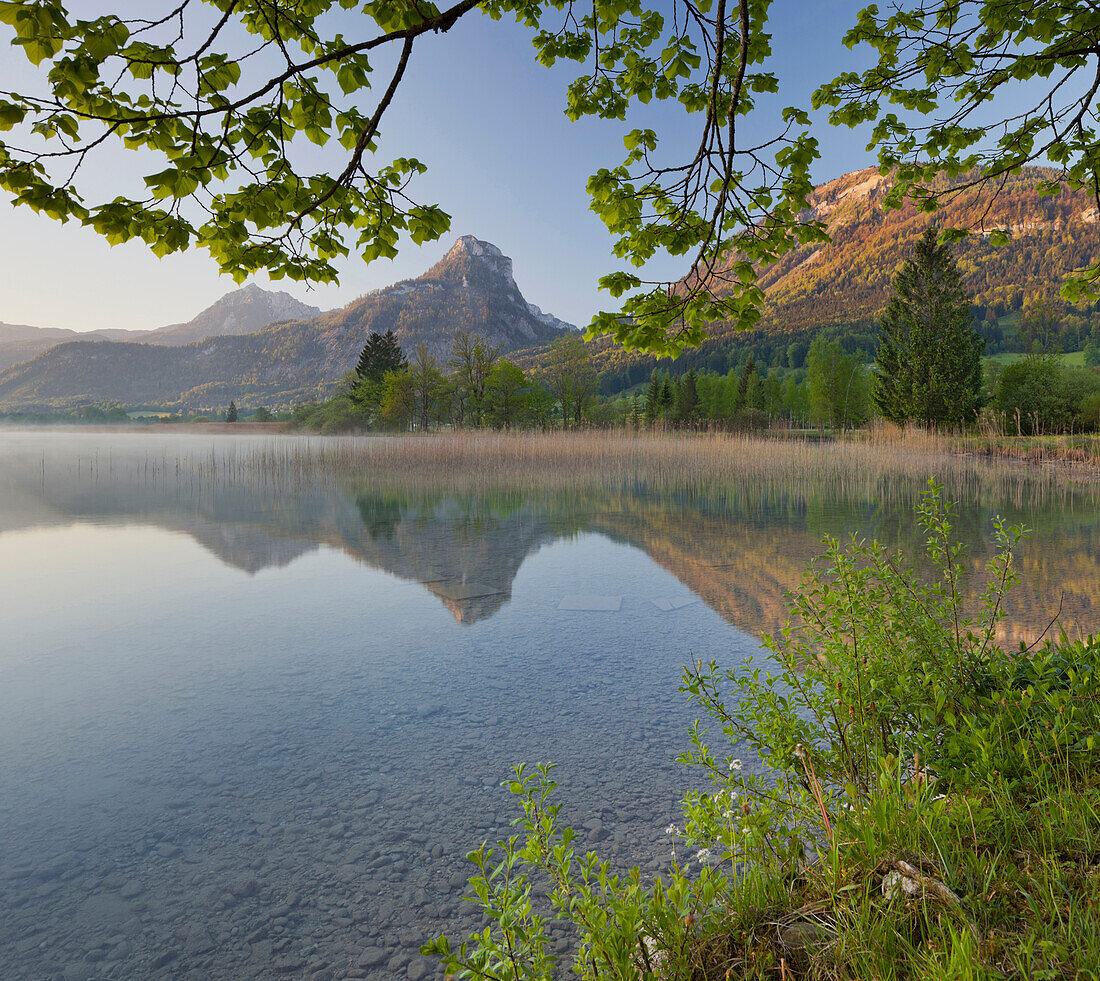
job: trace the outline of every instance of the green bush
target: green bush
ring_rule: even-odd
[[[1100,430],[1100,390],[1085,397],[1080,406],[1080,415],[1082,427],[1094,431]]]
[[[1062,365],[1055,358],[1032,356],[1008,365],[999,373],[993,393],[993,409],[1001,414],[1010,430],[1018,425],[1023,434],[1066,432],[1088,427],[1084,414],[1084,405],[1091,397],[1100,392],[1100,375],[1088,368]]]
[[[339,397],[323,403],[299,405],[293,410],[291,421],[295,428],[315,431],[325,434],[333,434],[366,430],[370,425],[370,418],[367,412],[347,398]]]

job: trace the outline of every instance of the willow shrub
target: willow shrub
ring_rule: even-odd
[[[901,848],[938,853],[944,879],[973,865],[979,853],[1004,851],[1012,842],[979,842],[979,826],[1011,834],[1012,814],[1045,795],[1069,794],[1094,776],[1100,723],[1096,692],[1100,644],[1062,639],[1035,650],[1004,651],[994,643],[1005,597],[1017,580],[1013,554],[1025,531],[994,522],[995,552],[987,563],[978,609],[969,613],[962,602],[963,548],[955,539],[940,486],[932,480],[917,510],[925,541],[924,561],[916,570],[875,542],[830,540],[790,600],[791,621],[778,637],[766,637],[767,669],[751,661],[730,672],[697,661],[685,670],[683,692],[704,711],[707,723],[696,722],[683,761],[709,777],[707,793],[687,793],[683,806],[688,860],[650,882],[636,869],[618,875],[595,852],[577,853],[574,831],[560,821],[551,764],[516,767],[510,788],[523,807],[516,836],[468,854],[476,869],[469,884],[489,923],[455,948],[444,936],[424,945],[454,978],[547,979],[559,972],[545,931],[550,918],[570,921],[577,935],[572,969],[585,979],[791,977],[799,943],[781,931],[799,929],[830,940],[834,959],[859,972],[894,973],[903,960],[914,977],[936,977],[957,960],[981,964],[980,934],[963,897],[943,920],[923,910],[921,925],[882,914],[878,883]],[[960,821],[974,833],[967,855],[954,855],[944,841],[961,841]],[[766,765],[763,773],[744,773],[739,756],[754,754]]]

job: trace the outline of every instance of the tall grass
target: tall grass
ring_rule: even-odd
[[[518,434],[463,432],[426,437],[346,438],[272,443],[232,462],[242,466],[295,473],[305,470],[364,480],[471,488],[504,485],[575,486],[582,483],[615,486],[642,481],[653,488],[712,487],[744,482],[792,485],[818,483],[866,485],[869,480],[923,480],[932,472],[961,490],[980,484],[996,484],[1007,490],[1026,485],[1028,496],[1058,483],[1054,474],[1030,472],[1001,459],[986,460],[960,455],[949,440],[926,434],[875,434],[864,440],[773,439],[737,434],[660,434],[589,431],[572,433]]]
[[[212,493],[229,487],[292,494],[327,486],[434,492],[629,490],[632,494],[686,492],[722,497],[750,492],[816,493],[864,502],[908,502],[930,474],[937,475],[953,499],[968,500],[995,499],[1021,509],[1064,497],[1100,498],[1100,481],[1068,490],[1067,474],[1054,468],[1027,467],[999,455],[962,452],[956,438],[880,429],[856,438],[823,441],[804,438],[779,439],[740,434],[664,434],[603,431],[540,433],[455,432],[428,436],[315,437],[311,436],[62,436],[4,447],[4,457],[34,469],[43,483],[60,477],[174,488],[186,493]]]

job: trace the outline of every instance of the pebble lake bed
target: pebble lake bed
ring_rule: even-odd
[[[384,492],[329,480],[286,482],[211,476],[192,465],[247,438],[80,434],[0,433],[0,977],[6,979],[427,978],[441,973],[418,949],[433,934],[460,938],[485,925],[464,894],[468,850],[510,834],[519,808],[503,784],[515,762],[554,760],[565,822],[612,864],[656,876],[672,862],[668,824],[680,821],[680,797],[692,777],[676,762],[696,713],[678,690],[683,664],[692,656],[731,667],[759,652],[759,636],[782,618],[782,596],[825,531],[849,529],[905,544],[905,501],[838,499],[824,506],[803,490],[731,502],[620,487],[585,494]],[[1100,525],[1093,488],[1044,497],[1023,567],[1035,588],[1014,624],[1026,633],[1062,598],[1067,621],[1096,622],[1096,597],[1084,587],[1100,559]],[[979,553],[991,516],[1017,506],[977,489],[961,514]],[[558,952],[567,953],[569,936],[552,926]]]

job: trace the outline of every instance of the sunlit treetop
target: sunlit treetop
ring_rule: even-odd
[[[89,16],[90,2],[76,5],[84,20],[56,0],[0,0],[0,23],[37,71],[31,84],[14,91],[0,62],[0,184],[16,201],[61,221],[76,219],[116,243],[140,238],[159,256],[199,245],[239,281],[255,272],[319,282],[336,280],[335,261],[353,250],[367,260],[395,255],[402,233],[418,244],[437,239],[450,228],[445,206],[417,200],[415,178],[426,169],[415,157],[386,158],[380,126],[425,34],[445,34],[462,16],[512,17],[531,31],[536,59],[546,66],[565,59],[584,66],[565,94],[565,113],[622,122],[637,105],[661,101],[693,120],[699,140],[669,148],[654,129],[632,128],[624,135],[625,158],[598,171],[588,182],[591,205],[610,231],[621,268],[600,278],[618,308],[595,316],[588,335],[607,333],[626,346],[671,354],[702,340],[709,324],[720,321],[748,328],[760,321],[759,270],[802,243],[826,240],[825,229],[806,212],[817,145],[806,112],[792,107],[777,113],[770,137],[746,136],[746,120],[780,82],[770,70],[769,0],[597,0],[582,5],[563,0],[463,0],[448,8],[408,0],[143,0],[140,17]],[[1096,53],[1066,47],[1069,35],[1095,39],[1095,13],[1058,19],[1072,4],[1008,4],[991,0],[881,17],[873,6],[862,12],[847,41],[878,46],[881,64],[863,75],[842,75],[816,95],[840,123],[872,122],[883,165],[900,173],[894,194],[920,194],[934,169],[1022,163],[1041,155],[1064,164],[1069,182],[1095,180],[1093,85],[1080,118],[1053,116],[1053,143],[1041,147],[1042,117],[1014,126],[1010,147],[983,158],[971,153],[965,114],[923,130],[882,109],[892,103],[922,113],[956,97],[982,103],[1016,76],[1044,78],[1054,90],[1055,73],[1095,63]],[[89,201],[85,170],[100,150],[112,143],[133,150],[148,173],[125,197]],[[647,263],[663,253],[684,258],[678,282],[646,280]],[[336,142],[343,166],[323,167],[302,147]],[[983,25],[991,10],[1004,20],[949,42],[965,13]],[[989,45],[1005,45],[1004,66],[984,53]],[[1012,47],[1044,50],[1019,60]]]

